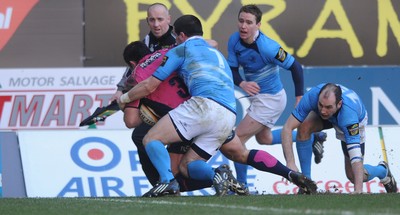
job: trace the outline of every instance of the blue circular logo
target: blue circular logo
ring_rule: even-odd
[[[84,169],[91,171],[97,171],[95,172],[105,171],[109,170],[113,168],[120,162],[121,158],[121,153],[118,147],[112,142],[106,139],[99,137],[87,137],[76,142],[71,149],[70,155],[72,159],[76,164]],[[108,150],[111,150],[112,157],[107,161],[104,157],[105,154],[103,149],[104,147]],[[82,156],[82,154],[88,155],[86,157]],[[92,147],[96,145],[100,147]],[[88,162],[92,160],[94,162]],[[88,149],[88,144],[90,144]],[[84,153],[81,152],[84,151]]]

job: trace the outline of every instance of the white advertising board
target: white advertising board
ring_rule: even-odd
[[[107,196],[140,196],[151,188],[142,171],[138,158],[136,148],[130,138],[131,130],[90,130],[66,131],[18,131],[26,188],[28,197],[84,197]],[[318,184],[320,190],[328,190],[332,192],[347,193],[352,192],[352,184],[347,180],[344,170],[344,162],[340,144],[335,138],[334,132],[331,128],[328,132],[328,138],[325,144],[325,153],[322,162],[317,165],[313,163],[312,168],[312,177]],[[248,181],[251,191],[261,194],[293,194],[297,192],[296,186],[285,181],[282,177],[250,168],[248,172]],[[399,180],[400,172],[398,155],[400,151],[400,146],[396,142],[400,127],[384,127],[383,131],[389,164],[394,176]],[[377,165],[383,158],[379,135],[377,127],[367,127],[367,142],[365,164]],[[267,146],[258,146],[253,137],[246,146],[250,149],[263,149],[273,155],[285,164],[282,151],[281,145]],[[381,193],[385,192],[384,188],[376,178],[364,185],[364,191],[371,193]],[[229,163],[234,172],[233,163],[219,153],[208,162],[214,167],[224,163]],[[211,195],[215,193],[211,187],[200,191],[182,193],[184,195]]]
[[[30,69],[1,69],[0,92],[0,130],[65,129],[79,129],[79,123],[85,118],[91,115],[97,107],[101,107],[107,105],[116,90],[116,86],[125,70],[125,67],[104,67],[100,68],[52,68]],[[123,129],[125,126],[122,120],[122,112],[118,111],[115,115],[107,119],[105,123],[99,123],[96,128],[103,129]]]
[[[89,126],[78,127],[81,121],[92,114],[99,107],[107,105],[116,90],[116,86],[125,71],[125,67],[101,67],[97,68],[51,68],[29,69],[0,69],[0,74],[2,78],[0,80],[0,130],[63,130],[67,129],[72,130],[85,129]],[[126,129],[123,119],[123,115],[122,110],[107,118],[105,122],[98,122],[95,127],[98,129]],[[238,120],[242,118],[245,111],[249,104],[248,100],[240,90],[236,89],[235,93],[238,99],[238,105],[237,109],[238,115]]]

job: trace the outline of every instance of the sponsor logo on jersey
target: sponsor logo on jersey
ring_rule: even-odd
[[[155,53],[150,56],[150,57],[140,64],[140,67],[143,68],[147,67],[149,65],[155,61],[162,56],[162,54],[158,52]]]
[[[168,57],[166,56],[164,56],[162,62],[160,66],[164,66],[168,59]]]
[[[287,56],[287,52],[282,48],[280,48],[276,56],[274,57],[281,62],[284,62]]]
[[[352,136],[358,135],[359,133],[359,124],[357,123],[352,125],[351,125],[347,127],[348,131],[348,133]]]

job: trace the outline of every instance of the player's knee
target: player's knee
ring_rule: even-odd
[[[236,133],[241,143],[241,144],[245,145],[246,143],[254,134],[250,134],[244,133],[238,132],[240,133]]]
[[[143,145],[146,146],[149,142],[158,140],[158,141],[162,142],[165,146],[166,145],[164,141],[163,143],[158,136],[156,135],[152,135],[152,133],[150,132],[148,133],[144,136],[144,137],[142,141]]]
[[[183,176],[188,178],[189,177],[188,173],[187,164],[186,162],[181,162],[178,167],[179,169],[179,171]]]
[[[298,127],[297,132],[297,139],[301,141],[303,141],[309,139],[312,133],[312,128],[307,122],[306,124],[302,124]]]
[[[146,134],[143,139],[142,142],[145,147],[151,140],[152,140],[150,136],[148,135],[150,134]]]
[[[246,148],[238,147],[240,148],[236,147],[225,146],[221,148],[221,150],[222,154],[229,159],[235,162],[237,162],[245,164],[247,163],[247,160],[249,152]]]
[[[141,124],[142,122],[141,120],[133,118],[127,118],[129,117],[125,118],[124,117],[124,122],[126,127],[132,129],[130,128],[135,128]]]
[[[244,152],[242,153],[241,153],[237,155],[235,155],[235,159],[234,160],[239,163],[246,164],[247,164],[247,162],[248,154],[245,154]]]
[[[272,143],[272,135],[268,135],[259,133],[260,134],[258,134],[254,137],[256,137],[256,140],[259,144],[264,145],[271,145]]]
[[[171,170],[173,174],[173,175],[177,175],[179,173],[180,169],[179,170],[179,165],[183,156],[183,154],[181,154],[173,153],[169,152],[171,164]]]

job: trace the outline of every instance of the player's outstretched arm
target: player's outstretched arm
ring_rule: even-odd
[[[130,102],[136,100],[140,99],[148,95],[156,90],[159,85],[160,85],[161,81],[153,76],[150,76],[150,77],[139,83],[134,87],[126,93],[121,96],[118,102],[121,104],[125,104]]]
[[[300,125],[300,122],[292,115],[290,115],[283,127],[281,132],[282,144],[283,151],[286,162],[287,167],[293,170],[298,171],[299,171],[295,163],[295,159],[293,151],[292,132],[295,129]]]

